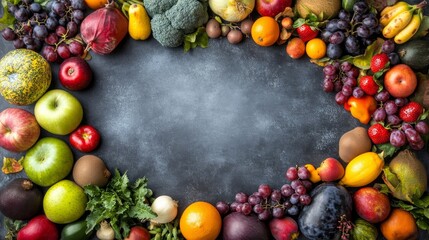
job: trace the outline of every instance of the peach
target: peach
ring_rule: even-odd
[[[330,157],[327,158],[321,162],[320,166],[316,169],[318,174],[319,174],[321,180],[325,182],[335,181],[340,179],[343,177],[345,170],[342,164],[337,159]]]

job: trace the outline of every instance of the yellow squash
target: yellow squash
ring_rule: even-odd
[[[339,184],[349,187],[361,187],[367,185],[373,181],[379,176],[382,171],[384,165],[384,161],[383,157],[374,152],[367,152],[359,155],[350,161],[346,167],[344,177],[340,180]]]
[[[132,4],[129,8],[128,15],[129,13],[129,21],[128,30],[131,37],[135,40],[144,40],[148,39],[151,34],[151,30],[150,19],[143,5],[139,4]]]

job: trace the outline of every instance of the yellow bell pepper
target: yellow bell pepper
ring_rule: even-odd
[[[374,181],[381,173],[384,166],[384,159],[381,153],[379,156],[376,152],[367,152],[362,154],[361,154],[356,157],[350,161],[346,167],[344,177],[340,180],[339,184],[349,187],[361,187],[366,185]]]
[[[344,104],[344,108],[348,111],[350,111],[352,116],[357,119],[363,124],[368,124],[371,119],[371,116],[377,108],[377,102],[373,97],[369,95],[365,95],[364,97],[358,98],[352,97],[354,96],[349,97],[348,101]]]

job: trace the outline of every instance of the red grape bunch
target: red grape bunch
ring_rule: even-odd
[[[298,167],[291,167],[286,171],[285,176],[289,182],[284,184],[280,189],[273,188],[267,184],[260,184],[257,191],[249,195],[242,192],[237,193],[235,197],[235,201],[230,204],[223,201],[217,202],[216,207],[221,214],[224,215],[231,211],[234,212],[239,212],[245,215],[256,214],[261,221],[267,221],[273,218],[282,218],[286,216],[297,216],[299,213],[302,207],[310,204],[312,200],[309,193],[312,187],[312,183],[309,179],[310,177],[310,173],[306,167],[302,166]]]
[[[42,54],[49,62],[55,62],[62,59],[66,59],[72,56],[81,56],[84,51],[84,45],[82,41],[76,37],[79,31],[80,24],[84,18],[85,5],[83,0],[52,0],[47,3],[45,7],[32,0],[23,0],[18,5],[8,4],[8,11],[13,15],[16,20],[15,26],[5,28],[2,32],[3,38],[8,41],[12,41],[15,48],[27,48],[38,52],[42,50]]]

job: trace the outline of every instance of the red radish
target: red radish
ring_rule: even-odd
[[[107,0],[110,2],[103,8],[98,9],[91,13],[82,21],[80,29],[82,39],[87,43],[87,48],[92,49],[95,53],[104,55],[105,54],[110,54],[128,33],[128,21],[121,11],[115,7],[115,2],[112,0]]]
[[[129,236],[126,238],[124,239],[127,240],[150,240],[151,238],[149,231],[145,228],[141,226],[134,226],[132,227],[131,227]]]
[[[44,215],[38,215],[30,220],[27,225],[26,225],[21,229],[19,231],[17,235],[17,240],[55,240],[59,239],[59,232],[57,227],[54,223],[47,219],[48,218]]]
[[[273,219],[269,222],[269,226],[271,233],[276,240],[293,240],[298,238],[299,234],[299,230],[297,222],[292,218],[290,217],[284,217],[286,218],[279,219],[275,218]]]

